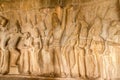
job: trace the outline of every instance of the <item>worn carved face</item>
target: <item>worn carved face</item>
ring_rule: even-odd
[[[7,22],[7,21],[4,17],[0,16],[0,24],[2,27],[6,27],[5,26]]]
[[[4,19],[0,17],[0,24],[2,27],[6,27],[3,25],[5,24],[5,20]]]
[[[70,45],[73,46],[78,42],[76,41],[78,40],[74,39],[70,41]]]
[[[30,37],[30,33],[28,32],[27,32],[22,35],[26,38],[29,38]]]
[[[101,19],[97,18],[96,19],[92,27],[93,27],[92,34],[96,36],[99,36],[101,34],[102,30],[102,26]]]
[[[56,13],[53,13],[52,16],[52,23],[53,27],[58,27],[56,26],[60,25],[60,22]]]
[[[42,21],[42,19],[41,15],[36,15],[36,22],[37,24]]]
[[[36,28],[34,31],[34,37],[37,37],[35,38],[39,37],[39,32]]]

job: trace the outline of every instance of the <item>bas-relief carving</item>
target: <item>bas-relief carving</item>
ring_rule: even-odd
[[[93,77],[99,77],[100,76],[101,66],[102,66],[101,61],[102,61],[101,58],[102,54],[104,51],[104,41],[100,35],[101,34],[102,26],[101,19],[97,18],[96,18],[94,23],[91,27],[90,32],[89,30],[89,35],[87,36],[91,39],[87,39],[89,40],[89,43],[86,44],[89,44],[88,47],[89,45],[88,49],[90,49],[92,58],[94,59],[92,59],[93,61],[93,65],[91,66],[94,66],[93,69],[90,69],[94,72],[87,72],[89,73],[88,77],[90,74],[91,77],[95,76]],[[91,74],[92,73],[94,74]]]
[[[7,34],[9,34],[5,31],[7,31],[7,19],[1,16],[0,19],[1,20],[0,23],[1,23],[0,28],[0,73],[3,74],[7,73],[8,72],[9,62],[8,63],[9,59],[9,53],[8,48],[6,44],[7,38],[8,40]]]
[[[99,78],[108,79],[112,78],[119,77],[119,61],[120,63],[119,56],[119,51],[120,42],[119,44],[120,24],[118,18],[112,18],[110,14],[110,10],[115,11],[111,9],[108,9],[109,7],[103,11],[103,14],[101,14],[101,7],[99,12],[96,8],[93,12],[89,11],[89,7],[81,6],[70,6],[62,7],[58,6],[54,8],[43,8],[38,11],[32,12],[22,12],[18,13],[19,18],[16,21],[12,27],[10,27],[10,19],[9,19],[3,15],[0,16],[0,74],[5,74],[5,75],[9,74],[30,75],[34,75],[48,77],[71,77],[94,78]],[[94,5],[90,7],[90,9],[99,7],[97,4],[97,7]],[[85,11],[86,7],[88,9]],[[90,12],[90,14],[87,13]]]

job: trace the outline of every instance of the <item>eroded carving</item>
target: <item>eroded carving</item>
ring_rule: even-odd
[[[120,60],[119,59],[120,55],[119,54],[120,38],[119,40],[120,34],[120,24],[118,15],[116,7],[114,7],[109,4],[108,3],[106,8],[105,6],[101,8],[102,3],[99,5],[93,5],[94,1],[93,0],[93,4],[92,1],[88,3],[82,3],[79,5],[73,5],[57,6],[53,8],[48,7],[46,8],[42,8],[36,9],[33,11],[24,11],[20,10],[15,15],[20,17],[16,19],[12,22],[10,18],[9,17],[10,13],[2,14],[0,14],[0,28],[0,74],[4,74],[8,75],[9,74],[30,75],[48,77],[78,77],[94,79],[98,78],[109,79],[120,76],[119,73],[120,73],[119,64]],[[115,16],[114,18],[112,14],[111,15],[111,10]],[[102,9],[105,7],[105,9],[102,14]],[[103,0],[103,4],[105,4]]]
[[[8,21],[5,17],[1,16],[0,17],[0,74],[4,74],[8,72],[9,70],[9,53],[8,48],[6,44],[7,44],[8,37],[7,34],[9,33],[6,32],[8,28],[7,25]]]

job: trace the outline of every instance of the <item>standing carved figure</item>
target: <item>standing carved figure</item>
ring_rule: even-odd
[[[80,76],[85,78],[86,73],[85,64],[85,47],[87,43],[88,29],[88,25],[84,20],[83,18],[83,20],[79,19],[80,30],[79,37],[79,42],[78,46],[79,46],[78,50],[79,54],[79,64],[78,62]]]
[[[104,41],[102,37],[100,35],[102,31],[102,26],[101,19],[100,18],[96,18],[94,23],[90,30],[88,38],[90,38],[87,40],[89,40],[87,44],[88,48],[87,46],[87,51],[89,47],[89,50],[90,48],[89,53],[86,54],[86,62],[87,72],[87,76],[91,78],[94,77],[92,78],[97,78],[101,76],[100,74],[101,70],[102,65],[101,67],[102,62],[101,59],[102,59],[102,55],[104,51],[104,45],[105,47],[104,42]],[[88,56],[88,60],[87,58]],[[91,60],[91,64],[90,62]]]
[[[7,19],[1,16],[0,17],[0,74],[4,74],[8,72],[9,70],[9,53],[8,49],[6,45],[8,39],[7,32],[6,33],[7,29],[6,23],[7,25]]]
[[[18,64],[19,66],[19,72],[22,74],[30,74],[30,55],[32,51],[31,48],[34,46],[32,45],[33,39],[31,34],[33,27],[33,26],[29,18],[30,18],[28,13],[24,12],[25,14],[26,15],[20,14],[20,18],[19,23],[20,23],[21,33],[22,33],[20,39],[18,43],[17,48],[20,52],[20,56]]]
[[[117,74],[117,71],[119,71],[119,67],[117,66],[119,63],[117,65],[117,60],[119,60],[119,54],[117,54],[119,51],[120,42],[119,44],[120,40],[120,37],[119,39],[120,35],[120,25],[119,21],[113,21],[109,27],[108,28],[108,35],[106,41],[106,48],[104,52],[103,61],[104,59],[103,63],[104,61],[103,65],[104,69],[103,70],[104,74],[103,72],[103,77],[106,79],[111,79],[109,78],[118,77],[116,76],[120,74]]]
[[[70,44],[67,48],[67,53],[65,54],[68,54],[68,57],[70,69],[70,73],[72,77],[79,77],[79,68],[78,64],[79,66],[78,61],[79,63],[78,59],[79,61],[79,56],[78,43],[79,38],[77,37],[79,37],[80,27],[79,25],[75,25],[74,28],[73,32],[68,40],[68,44]]]
[[[52,16],[52,22],[53,32],[52,30],[53,41],[50,52],[54,54],[54,70],[55,76],[61,76],[61,77],[65,76],[63,69],[62,57],[61,50],[61,39],[65,28],[66,22],[66,9],[63,9],[63,14],[62,13],[63,16],[61,22],[59,18],[58,19],[58,14],[57,13],[53,13]],[[58,9],[62,10],[59,6],[57,9]]]
[[[72,66],[73,63],[74,65],[75,56],[72,55],[74,55],[74,51],[73,47],[75,46],[76,42],[77,35],[76,35],[74,31],[75,31],[76,28],[77,30],[76,25],[75,19],[76,13],[75,15],[74,7],[72,6],[67,6],[66,9],[67,7],[67,11],[68,15],[67,13],[67,18],[65,30],[62,37],[61,43],[62,47],[61,45],[62,49],[61,47],[62,59],[62,61],[64,69],[64,73],[66,74],[66,77],[74,76],[78,76],[73,74],[75,73],[70,71],[73,70],[69,68],[71,67],[72,69],[71,65]]]
[[[62,49],[63,55],[65,56],[66,62],[65,60],[63,61],[67,63],[66,64],[66,66],[64,62],[64,64],[65,70],[63,71],[65,71],[67,76],[71,75],[73,77],[77,77],[81,76],[79,74],[79,65],[78,67],[79,63],[77,62],[79,62],[78,58],[79,59],[78,55],[79,57],[79,49],[80,51],[79,46],[79,37],[80,29],[80,25],[78,24],[77,23],[78,20],[77,19],[79,11],[79,9],[76,9],[76,6],[68,6],[68,8],[67,12],[68,12],[67,16],[68,16],[67,18],[66,31],[63,37],[64,46],[63,44]]]
[[[30,56],[32,45],[33,38],[31,36],[29,32],[26,32],[25,34],[24,32],[19,42],[18,47],[18,48],[20,51],[21,52],[19,62],[19,70],[21,74],[30,74]]]
[[[41,46],[41,50],[40,53],[41,51],[40,56],[40,62],[41,66],[40,64],[42,75],[45,76],[51,76],[52,75],[54,71],[53,66],[53,59],[52,55],[49,50],[50,40],[52,33],[52,28],[51,19],[52,9],[47,8],[40,11],[43,11],[39,14],[41,15],[37,15],[37,21],[36,19],[37,23],[36,27],[37,27],[39,32],[40,32],[41,39],[42,45],[41,43],[42,48]]]
[[[30,60],[30,73],[34,75],[41,75],[40,65],[39,62],[39,58],[40,60],[39,56],[42,46],[40,34],[36,25],[34,25],[32,31],[31,30],[31,35],[33,39],[32,45],[34,46],[31,46]],[[33,33],[35,34],[32,34]]]
[[[18,74],[19,72],[18,72],[18,66],[17,63],[18,63],[19,58],[20,54],[17,48],[17,45],[21,36],[21,31],[20,31],[21,30],[18,22],[16,23],[16,25],[15,25],[16,26],[10,29],[10,31],[9,32],[10,34],[9,34],[8,49],[10,53],[10,71],[9,71],[9,74]],[[13,70],[13,69],[15,69]],[[14,71],[14,70],[16,70]],[[17,71],[15,72],[15,71]],[[14,72],[13,71],[14,71]]]

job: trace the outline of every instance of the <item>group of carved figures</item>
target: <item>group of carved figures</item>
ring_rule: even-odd
[[[18,71],[19,74],[28,75],[52,76],[61,77],[81,77],[96,78],[101,77],[105,78],[108,77],[108,78],[116,74],[117,74],[116,57],[116,53],[119,53],[119,49],[120,43],[119,44],[120,28],[120,22],[118,21],[112,21],[110,25],[107,30],[108,32],[107,38],[105,39],[101,36],[103,27],[103,22],[104,22],[100,17],[96,17],[92,25],[90,25],[86,22],[84,18],[82,18],[78,10],[72,7],[67,7],[63,8],[59,7],[56,7],[53,12],[50,8],[41,9],[41,13],[37,14],[36,13],[32,19],[29,13],[24,14],[24,17],[20,17],[20,19],[16,21],[15,25],[9,28],[9,23],[10,23],[9,19],[6,18],[2,16],[0,16],[0,74],[9,74],[12,67],[17,67]]]

